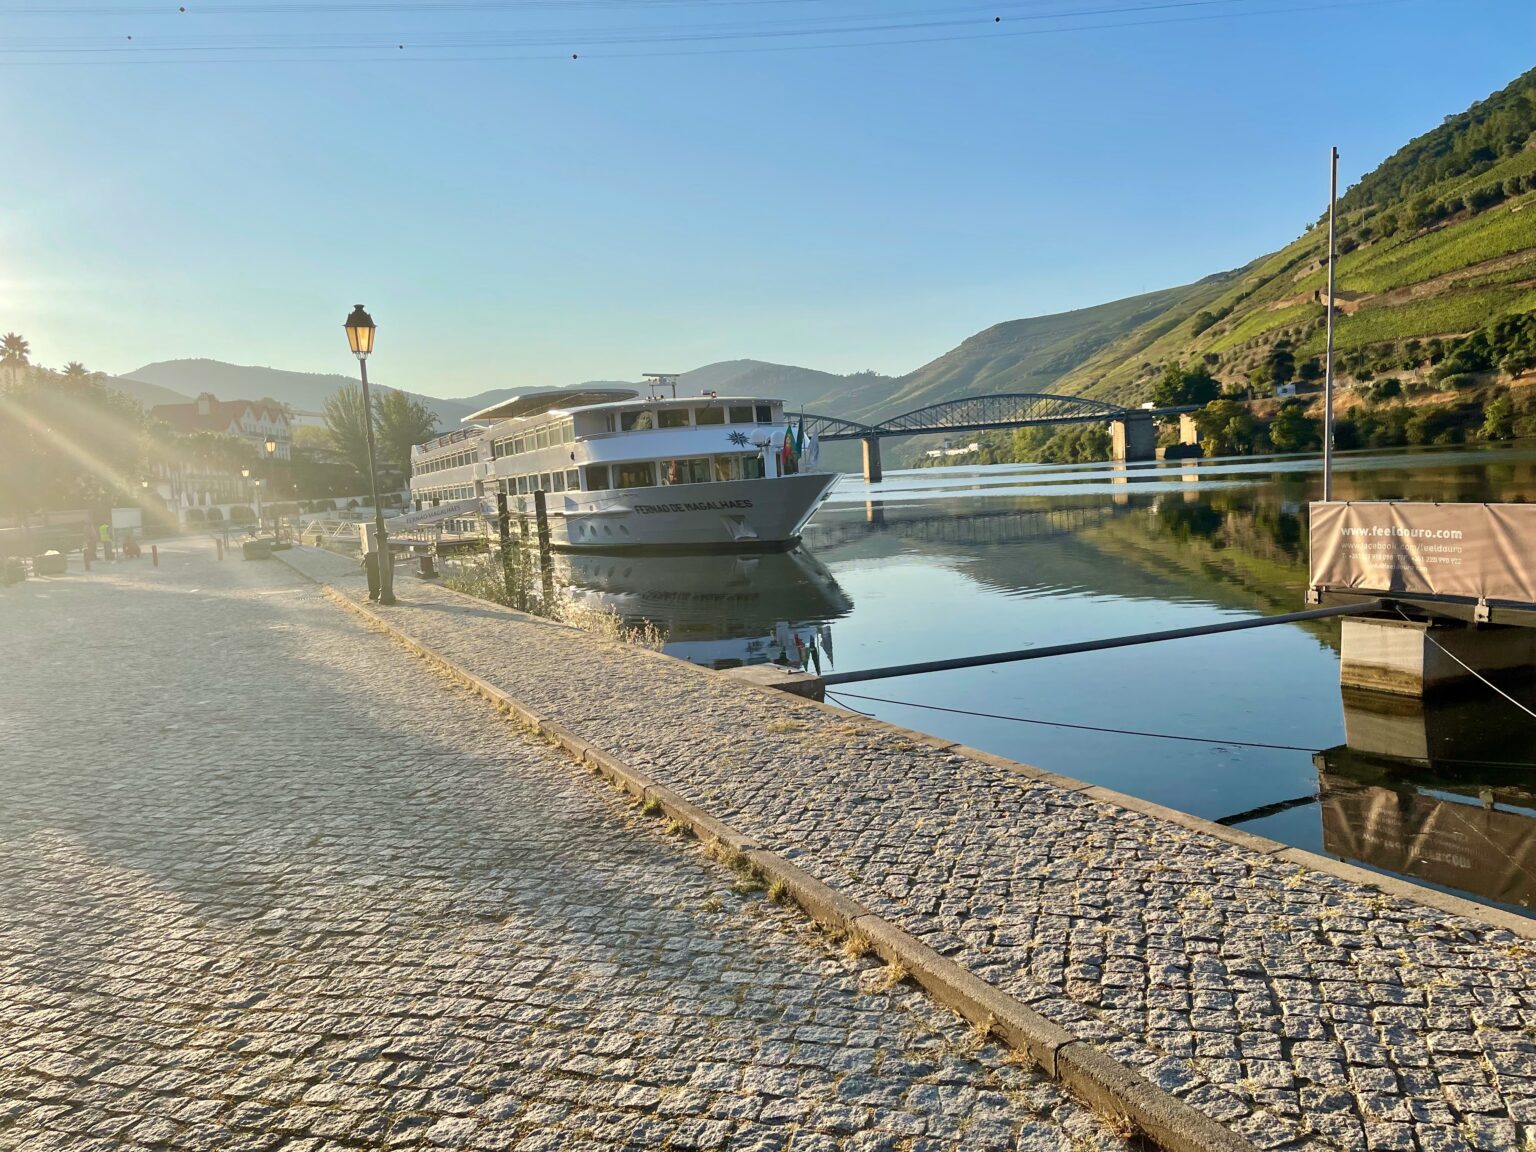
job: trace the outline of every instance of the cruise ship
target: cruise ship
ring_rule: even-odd
[[[535,492],[544,492],[552,548],[605,551],[656,549],[773,550],[792,546],[835,482],[835,474],[814,471],[819,446],[785,417],[783,400],[705,395],[678,398],[674,376],[655,376],[648,396],[627,388],[573,388],[511,396],[465,418],[466,427],[412,449],[411,520],[463,516],[463,528],[493,512],[497,493],[504,493],[513,511],[532,512]]]

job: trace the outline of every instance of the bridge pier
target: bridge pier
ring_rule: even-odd
[[[1156,426],[1151,412],[1135,411],[1111,421],[1112,443],[1112,459],[1116,462],[1129,462],[1156,460]]]
[[[883,478],[880,450],[880,440],[878,436],[862,436],[863,449],[864,477],[867,483],[879,483]]]

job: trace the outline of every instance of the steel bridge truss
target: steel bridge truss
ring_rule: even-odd
[[[860,440],[930,433],[978,431],[1034,425],[1058,425],[1101,422],[1123,418],[1138,411],[1096,400],[1038,393],[1006,393],[962,398],[922,407],[871,425],[829,416],[804,413],[806,433],[817,435],[821,441]]]

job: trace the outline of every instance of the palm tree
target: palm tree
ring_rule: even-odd
[[[29,343],[25,338],[11,331],[0,338],[0,364],[9,367],[24,367],[28,365],[30,349]]]
[[[62,370],[62,376],[69,379],[84,379],[93,375],[82,362],[76,361],[69,361]]]

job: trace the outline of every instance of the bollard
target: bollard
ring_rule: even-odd
[[[158,567],[159,560],[158,557],[158,545],[152,544],[151,549],[153,566]]]
[[[224,558],[224,545],[221,539],[215,537],[216,553],[216,559],[221,562]]]
[[[368,599],[372,602],[377,602],[381,594],[381,580],[380,553],[376,550],[368,552],[364,555],[364,564],[367,581],[368,593]]]
[[[94,551],[93,547],[82,548],[82,554],[84,570],[87,572],[91,571]]]

